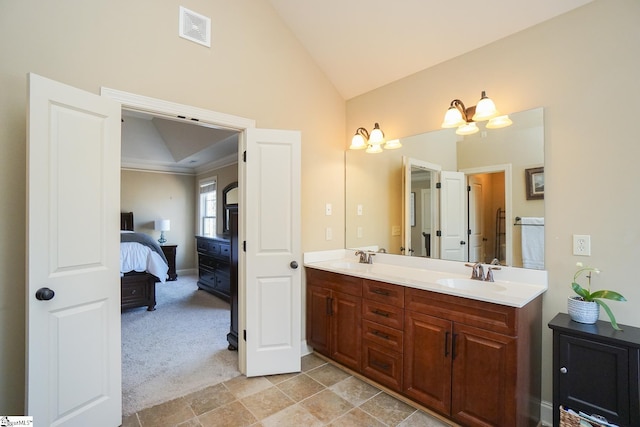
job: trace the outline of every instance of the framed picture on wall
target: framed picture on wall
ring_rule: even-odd
[[[544,199],[544,167],[538,167],[534,168],[525,169],[526,189],[526,196],[527,200]]]

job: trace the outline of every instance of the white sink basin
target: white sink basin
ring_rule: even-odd
[[[440,285],[455,289],[476,290],[485,290],[497,292],[507,290],[504,286],[497,284],[493,282],[487,282],[476,280],[469,279],[465,278],[446,278],[442,279],[438,279],[436,282]]]
[[[369,264],[362,263],[343,261],[339,261],[341,262],[334,262],[330,264],[331,267],[339,269],[345,269],[350,270],[348,269],[359,270],[365,270],[371,265]]]

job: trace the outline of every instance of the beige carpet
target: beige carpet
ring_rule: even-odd
[[[210,294],[197,288],[197,276],[179,277],[177,281],[156,284],[157,310],[148,313],[145,307],[127,310],[122,313],[122,374],[123,414],[129,415],[138,411],[226,380],[239,375],[237,351],[228,351],[226,337],[229,330],[230,315],[229,304]]]

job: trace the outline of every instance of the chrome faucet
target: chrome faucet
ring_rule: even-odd
[[[497,266],[501,265],[499,260],[498,258],[494,258],[491,262],[490,265],[499,265]]]
[[[465,264],[466,266],[471,267],[472,267],[472,273],[470,278],[473,280],[477,280],[484,281],[484,269],[481,263],[479,262],[474,263],[476,264]]]
[[[479,262],[477,262],[473,264],[466,263],[465,266],[472,267],[472,271],[471,278],[473,280],[485,281],[490,282],[494,282],[494,277],[493,270],[501,270],[501,267],[493,266],[488,266],[486,276],[484,274],[484,266]]]
[[[360,250],[359,250],[357,251],[356,251],[355,255],[359,255],[359,263],[372,264],[373,264],[373,260],[372,256],[376,255],[374,254],[376,253],[368,253],[364,251]]]
[[[494,278],[493,271],[496,270],[501,270],[501,268],[499,267],[492,267],[494,266],[490,267],[489,266],[485,280],[486,281],[490,282],[494,282]]]

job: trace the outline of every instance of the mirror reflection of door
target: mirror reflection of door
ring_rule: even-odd
[[[434,237],[439,224],[439,202],[436,187],[441,166],[413,158],[404,157],[405,171],[405,182],[409,184],[405,186],[405,199],[404,241],[405,255],[427,257],[439,257],[438,239]],[[410,201],[413,196],[413,202]]]

